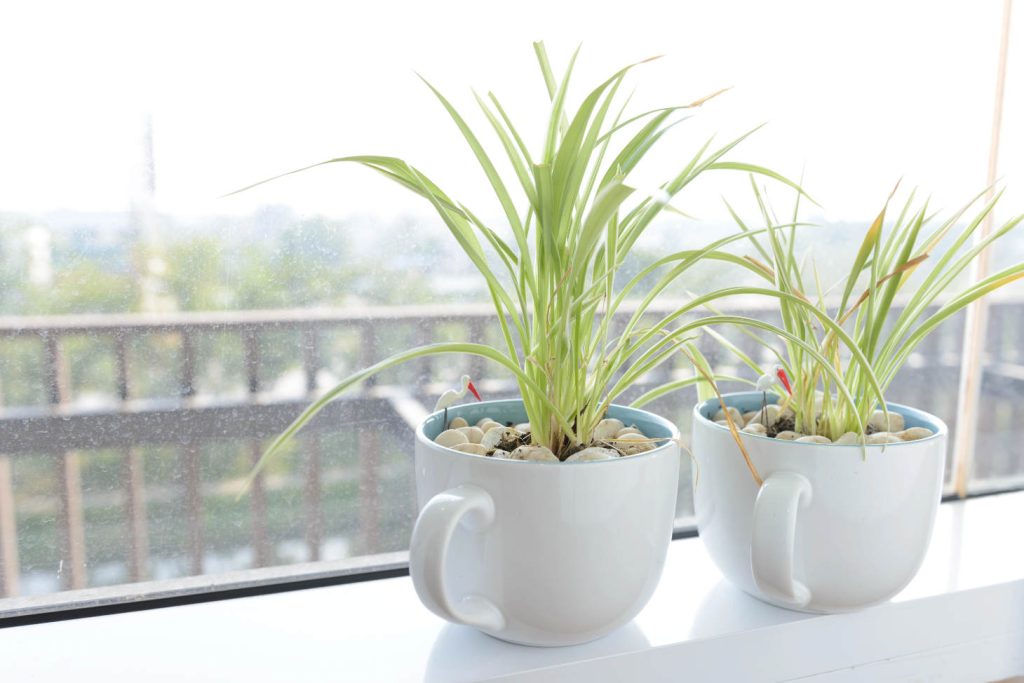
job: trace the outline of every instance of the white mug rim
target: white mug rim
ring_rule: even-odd
[[[826,447],[882,450],[923,444],[944,437],[948,434],[948,427],[940,418],[917,408],[887,401],[886,405],[889,411],[927,423],[934,434],[922,439],[880,444],[847,444],[783,441],[767,436],[740,431],[741,437],[766,441],[778,446],[811,447]],[[699,403],[694,406],[693,413],[694,425],[700,420],[706,427],[731,432],[728,426],[718,424],[713,420],[705,417],[702,411],[712,405],[720,406],[718,396]],[[747,391],[722,394],[722,401],[730,408],[728,398],[749,397],[760,397],[763,392]],[[769,404],[775,403],[771,399],[779,399],[775,393],[769,391]]]
[[[670,437],[658,437],[658,441],[664,439],[664,443],[645,453],[605,460],[567,463],[563,462],[514,460],[502,458],[495,458],[459,451],[440,445],[425,435],[425,426],[432,419],[442,414],[443,410],[434,412],[424,418],[417,427],[415,435],[417,442],[431,448],[444,449],[446,456],[451,455],[478,461],[488,461],[497,466],[544,466],[552,468],[566,466],[575,468],[620,465],[628,461],[634,462],[662,455],[669,450],[674,443],[679,444],[680,433],[676,425],[666,418],[646,410],[611,403],[608,410],[608,414],[621,410],[635,411],[645,413],[653,422],[657,423],[669,431]],[[459,408],[463,406],[478,406],[492,404],[523,404],[522,399],[498,399],[449,407],[448,412],[457,417]]]

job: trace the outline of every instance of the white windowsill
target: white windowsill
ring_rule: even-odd
[[[13,628],[0,630],[0,679],[42,681],[297,681],[301,680],[456,681],[496,678],[527,681],[738,681],[812,679],[818,681],[895,680],[989,681],[1024,674],[1024,491],[942,505],[926,563],[913,583],[891,603],[855,614],[820,616],[786,611],[759,602],[724,583],[697,538],[673,542],[661,583],[649,605],[632,623],[600,641],[577,647],[545,649],[509,645],[462,627],[449,626],[420,606],[407,577]]]

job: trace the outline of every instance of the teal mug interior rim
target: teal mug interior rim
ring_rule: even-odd
[[[948,433],[948,427],[941,419],[924,411],[897,403],[886,402],[889,411],[903,415],[905,422],[905,428],[916,427],[927,428],[934,432],[931,436],[912,441],[897,443],[860,445],[862,444],[830,444],[798,443],[794,441],[779,441],[773,438],[761,435],[744,433],[744,438],[762,439],[774,443],[791,444],[795,446],[831,446],[839,448],[896,448],[917,445],[945,437]],[[722,398],[727,407],[734,407],[742,413],[761,409],[764,392],[751,391],[723,394]],[[714,422],[713,417],[721,409],[720,400],[716,397],[697,404],[694,409],[694,421],[702,420],[711,427],[729,431],[728,427]],[[768,391],[767,398],[768,404],[777,404],[780,396]]]
[[[648,452],[617,459],[576,463],[568,463],[574,467],[591,466],[606,466],[626,461],[634,461],[658,455],[664,452],[671,443],[679,438],[679,431],[673,423],[666,419],[644,410],[612,404],[608,409],[607,417],[619,419],[628,426],[635,425],[649,438],[666,439],[665,443]],[[490,417],[503,424],[510,423],[515,424],[526,422],[526,412],[521,399],[497,400],[462,404],[448,407],[448,419],[463,417],[471,426],[484,417]],[[423,420],[416,430],[416,440],[437,447],[434,441],[443,429],[444,410],[432,413]],[[451,456],[460,456],[477,460],[483,459],[499,464],[517,466],[523,465],[556,467],[565,464],[561,462],[544,462],[498,459],[447,449]]]

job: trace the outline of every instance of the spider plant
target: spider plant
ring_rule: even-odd
[[[619,70],[587,94],[574,111],[567,104],[575,53],[561,78],[556,78],[542,42],[533,44],[549,100],[544,137],[539,149],[530,149],[495,94],[473,95],[502,153],[503,172],[466,119],[441,92],[426,83],[454,123],[488,181],[503,214],[501,226],[488,225],[468,204],[450,197],[440,185],[407,161],[389,156],[352,156],[335,158],[291,173],[327,164],[352,163],[366,166],[428,201],[487,284],[504,348],[469,342],[437,343],[406,350],[346,378],[309,406],[265,453],[252,474],[329,401],[377,372],[429,354],[473,354],[497,363],[514,376],[528,416],[533,442],[564,456],[568,447],[586,443],[611,403],[642,376],[670,358],[702,322],[698,320],[676,328],[668,317],[651,325],[642,322],[656,294],[704,258],[733,259],[721,248],[747,236],[739,231],[704,248],[668,255],[619,288],[616,281],[628,254],[656,217],[675,208],[670,203],[701,174],[714,170],[746,171],[800,188],[768,169],[724,158],[754,130],[717,148],[707,141],[652,193],[637,192],[626,179],[672,127],[717,93],[689,104],[629,113],[629,98],[620,92],[627,74],[642,61]],[[611,320],[640,283],[655,281],[649,294],[636,304],[623,330],[613,331]],[[684,382],[698,383],[698,376]]]
[[[730,206],[731,214],[760,257],[747,257],[747,269],[767,281],[777,294],[783,329],[806,344],[798,345],[784,338],[781,350],[769,339],[754,337],[769,347],[792,381],[792,395],[783,398],[795,411],[796,432],[819,434],[834,440],[846,432],[863,433],[874,410],[885,408],[884,394],[916,347],[936,328],[972,302],[1024,276],[1024,263],[1014,264],[950,295],[949,291],[976,257],[1018,226],[1024,216],[1013,217],[979,241],[972,238],[992,212],[1002,193],[984,201],[985,191],[941,221],[929,209],[929,201],[915,202],[915,192],[909,193],[893,221],[888,218],[895,189],[865,233],[847,274],[826,288],[816,267],[809,273],[802,267],[796,229],[778,225],[761,191],[753,182],[754,194],[767,230],[752,230]],[[715,336],[759,375],[762,371],[758,364],[723,337]],[[817,350],[816,354],[807,353],[807,345]],[[793,213],[799,213],[799,195]]]

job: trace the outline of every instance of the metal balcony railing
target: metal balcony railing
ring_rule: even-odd
[[[81,453],[97,449],[114,449],[120,456],[120,497],[127,581],[140,581],[149,576],[151,530],[147,526],[147,504],[174,489],[184,502],[187,573],[194,575],[206,572],[203,510],[211,496],[225,491],[201,480],[200,447],[209,439],[229,439],[246,444],[250,463],[256,461],[267,438],[279,433],[323,387],[324,338],[339,331],[358,337],[351,369],[369,365],[387,355],[385,341],[401,337],[417,344],[435,340],[441,328],[464,339],[489,342],[494,313],[486,306],[418,306],[321,311],[304,310],[156,315],[102,315],[0,318],[0,345],[29,344],[35,351],[45,400],[37,405],[0,406],[0,597],[20,594],[18,505],[52,505],[56,523],[61,589],[89,587],[86,522],[88,491],[82,492]],[[303,466],[300,497],[302,501],[302,539],[308,560],[319,560],[324,542],[324,480],[320,442],[324,430],[347,424],[397,425],[405,437],[427,411],[430,396],[459,372],[467,372],[497,394],[514,389],[505,379],[488,376],[490,368],[481,358],[443,361],[428,357],[415,362],[413,380],[390,384],[369,382],[335,402],[302,433]],[[955,395],[930,388],[924,380],[941,375],[955,382],[962,332],[954,321],[926,340],[894,389],[894,397],[948,417],[955,411]],[[1024,396],[1024,367],[1018,365],[1024,340],[1024,301],[998,301],[992,305],[986,391],[1017,398]],[[332,474],[356,481],[359,493],[356,548],[369,553],[380,549],[380,506],[375,498],[389,466],[382,462],[381,429],[358,429],[358,463],[353,470]],[[83,402],[74,390],[66,345],[83,336],[112,354],[109,401],[99,406]],[[241,359],[244,396],[226,397],[202,391],[202,370],[198,364],[198,343],[209,335],[230,339]],[[132,344],[155,335],[172,340],[157,364],[161,372],[173,371],[175,389],[166,395],[142,397],[136,391],[137,378],[157,367],[132,367]],[[302,377],[303,391],[285,395],[269,387],[264,356],[266,338],[283,331],[297,339],[290,363]],[[248,496],[250,565],[260,567],[276,561],[268,533],[267,480],[257,478]],[[46,455],[52,471],[57,500],[23,500],[11,469],[18,457]],[[139,449],[154,443],[176,451],[178,476],[168,481],[145,481]],[[993,416],[981,429],[1002,430],[993,420],[1019,425],[1024,414],[1014,406],[1012,416]],[[678,364],[664,366],[647,384],[659,383],[686,369],[682,358]],[[1024,470],[1024,461],[1000,459],[997,471],[977,473],[981,476]],[[767,319],[775,317],[771,310],[743,304],[730,310]],[[700,342],[714,363],[729,362],[707,337]],[[751,355],[764,358],[763,349],[738,334],[735,340]],[[673,308],[667,303],[654,314]]]

